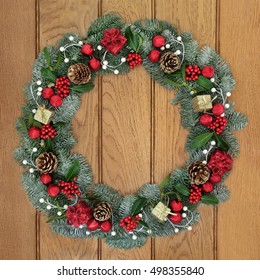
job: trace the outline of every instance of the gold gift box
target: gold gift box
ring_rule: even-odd
[[[34,116],[34,119],[39,122],[46,125],[46,124],[50,123],[51,119],[53,115],[53,112],[52,111],[47,109],[44,107],[40,106],[37,110]]]
[[[170,212],[170,208],[169,208],[164,204],[161,202],[159,202],[152,211],[152,214],[161,221],[166,221],[167,219],[167,217]]]
[[[193,106],[193,110],[196,112],[206,112],[208,110],[212,109],[212,103],[211,96],[209,95],[199,95],[195,97],[194,97],[192,101]]]

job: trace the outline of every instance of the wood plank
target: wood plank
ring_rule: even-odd
[[[256,0],[241,1],[229,0],[220,2],[220,45],[221,55],[229,62],[237,84],[236,88],[231,98],[236,104],[236,110],[243,112],[248,116],[250,124],[249,126],[236,134],[240,144],[241,152],[239,157],[235,159],[233,171],[227,182],[227,185],[231,191],[231,199],[218,209],[218,259],[260,259],[260,245],[259,241],[260,223],[259,215],[260,211],[259,199],[260,195],[259,159],[260,153],[260,124],[257,120],[259,111],[258,90],[260,86],[259,75],[260,62],[259,47],[260,27],[259,23],[260,11],[260,2]],[[244,61],[241,65],[241,59]]]
[[[40,44],[41,48],[47,44],[55,44],[62,35],[69,32],[75,32],[84,36],[91,22],[98,17],[98,1],[94,0],[85,1],[83,0],[76,0],[70,1],[66,0],[58,1],[45,0],[40,2]],[[92,166],[95,177],[95,182],[98,182],[98,80],[96,80],[96,85],[94,90],[84,95],[82,99],[82,104],[73,121],[73,131],[79,143],[74,150],[84,155]],[[98,240],[81,240],[65,238],[52,233],[45,222],[46,218],[41,216],[40,223],[40,259],[98,259]]]
[[[159,183],[171,170],[183,166],[188,156],[184,150],[187,133],[180,125],[180,118],[178,108],[171,105],[170,102],[174,95],[173,91],[169,91],[156,84],[155,87],[155,159],[154,166],[155,182]],[[156,18],[165,20],[177,26],[180,31],[190,31],[198,41],[201,47],[206,44],[215,48],[216,28],[216,1],[198,0],[200,1],[180,0],[169,1],[167,0],[156,0],[155,14]],[[178,235],[155,240],[155,259],[211,259],[214,257],[213,252],[214,242],[213,244],[214,235],[213,228],[214,224],[213,213],[213,209],[209,207],[200,207],[201,219],[199,223],[193,227],[192,232],[184,232]]]
[[[23,169],[19,167],[12,157],[13,151],[19,144],[19,136],[14,128],[16,118],[21,117],[21,107],[24,102],[22,89],[31,77],[31,70],[35,55],[35,0],[23,1],[9,1],[1,1],[0,6],[0,23],[1,45],[0,59],[1,63],[0,76],[1,76],[0,93],[0,132],[1,136],[0,141],[0,149],[1,159],[0,163],[1,185],[1,191],[0,202],[1,208],[0,221],[1,225],[0,252],[0,259],[36,259],[36,212],[30,204],[24,191],[21,186],[21,174]]]
[[[150,97],[150,79],[143,68],[141,67],[133,70],[130,74],[118,77],[114,75],[109,75],[109,77],[103,77],[103,85],[102,83],[103,94],[103,171],[102,175],[103,181],[119,190],[124,194],[134,193],[141,185],[150,181]],[[103,0],[102,5],[102,14],[110,12],[115,12],[121,15],[126,21],[131,22],[137,19],[151,16],[151,0],[140,1],[136,0],[132,1],[122,0]],[[102,259],[151,259],[151,250],[150,241],[148,240],[147,244],[140,249],[133,249],[128,251],[111,249],[103,243],[102,248]]]

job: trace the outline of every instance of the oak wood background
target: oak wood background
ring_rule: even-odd
[[[0,154],[2,158],[0,162],[1,193],[0,198],[0,259],[260,259],[260,232],[260,181],[259,170],[260,144],[259,99],[258,95],[260,58],[259,53],[260,23],[260,1],[255,0],[84,0],[1,0],[0,5],[0,63],[0,133],[1,137]],[[232,199],[218,208],[201,207],[201,222],[191,231],[174,237],[150,239],[144,247],[127,251],[111,249],[100,240],[74,240],[54,235],[46,224],[45,219],[31,207],[23,190],[20,185],[20,175],[22,171],[12,158],[12,152],[18,144],[18,136],[14,126],[15,120],[20,114],[23,102],[22,87],[30,79],[32,63],[39,50],[47,44],[53,44],[66,32],[76,32],[83,35],[92,21],[107,12],[118,12],[125,20],[130,22],[140,18],[160,18],[175,24],[181,30],[191,31],[201,46],[206,44],[218,50],[231,65],[237,84],[232,100],[236,102],[236,108],[249,116],[250,125],[241,132],[236,133],[241,145],[241,154],[234,164],[234,170],[227,183],[232,193]],[[105,182],[119,189],[125,194],[132,192],[145,182],[160,182],[169,171],[180,166],[186,161],[187,155],[184,150],[184,144],[187,133],[181,127],[177,108],[169,103],[174,94],[152,82],[141,66],[123,77],[112,75],[97,79],[95,89],[83,97],[81,107],[74,120],[74,132],[80,142],[74,149],[86,156],[93,168],[96,182]]]

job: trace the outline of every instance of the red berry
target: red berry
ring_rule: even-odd
[[[28,130],[28,134],[30,138],[35,139],[39,137],[40,135],[40,129],[37,127],[32,127]]]
[[[170,204],[171,209],[175,212],[177,212],[181,211],[183,207],[183,203],[182,202],[177,200],[173,200]]]
[[[177,224],[181,222],[182,221],[182,217],[181,213],[177,212],[175,213],[173,214],[175,215],[170,215],[169,217],[170,221],[174,224]]]
[[[203,67],[202,71],[202,75],[205,77],[210,79],[211,78],[214,76],[214,68],[211,66],[207,66]]]
[[[48,194],[53,197],[57,196],[60,192],[60,188],[56,185],[52,184],[53,185],[49,185],[47,189]]]
[[[90,59],[88,65],[89,63],[89,67],[93,70],[96,71],[100,69],[101,65],[100,61],[97,59],[93,57],[93,58]]]
[[[82,46],[81,50],[82,54],[89,56],[90,56],[92,55],[94,51],[93,47],[89,44],[86,44]]]
[[[217,116],[223,114],[225,110],[223,105],[221,104],[214,104],[212,109],[212,113]]]
[[[107,220],[108,221],[105,221],[101,222],[100,227],[101,231],[103,232],[107,232],[111,231],[112,227],[112,226],[111,222]]]
[[[63,101],[61,97],[57,95],[53,95],[50,99],[50,104],[54,107],[59,107],[62,103]]]
[[[213,191],[213,189],[214,187],[212,182],[207,182],[202,185],[202,189],[203,191],[208,193]]]
[[[165,38],[163,36],[159,35],[158,35],[154,37],[153,37],[152,41],[153,45],[154,46],[158,48],[160,48],[165,45]]]
[[[216,184],[220,182],[221,180],[221,176],[216,174],[212,174],[210,177],[209,181],[210,179],[210,183],[211,182],[214,184]]]
[[[41,96],[46,99],[50,99],[52,95],[53,97],[54,94],[54,90],[51,88],[45,88],[42,92]]]
[[[149,60],[153,62],[158,62],[160,58],[160,52],[157,50],[152,50],[148,55]]]
[[[199,120],[199,121],[202,125],[207,126],[211,124],[212,124],[213,120],[213,117],[211,115],[207,114],[202,114]]]
[[[87,222],[87,227],[90,231],[94,231],[98,229],[99,227],[99,223],[94,219],[92,219]]]
[[[47,184],[51,182],[52,181],[52,177],[48,174],[42,174],[40,178],[40,179],[43,184]]]

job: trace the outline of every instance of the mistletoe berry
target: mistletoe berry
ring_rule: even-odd
[[[201,200],[202,193],[202,189],[198,186],[196,185],[192,185],[192,188],[190,190],[190,194],[189,199],[190,203],[195,204]]]
[[[94,51],[93,47],[89,44],[86,44],[82,46],[81,51],[82,54],[87,56],[91,56],[94,52]]]
[[[47,189],[48,194],[53,197],[55,197],[60,193],[60,189],[57,185],[51,184],[53,185],[49,185]]]
[[[61,192],[67,196],[69,198],[74,198],[76,194],[78,197],[81,196],[81,192],[79,190],[79,186],[74,182],[68,182],[62,181],[58,183],[58,185],[61,189]]]
[[[225,111],[225,109],[223,105],[218,103],[216,104],[214,104],[212,108],[212,113],[217,116],[218,116],[224,113]]]
[[[42,174],[40,178],[40,179],[43,184],[47,184],[51,182],[52,181],[52,177],[48,174]]]
[[[60,97],[64,98],[68,96],[70,92],[69,90],[70,80],[65,76],[61,76],[63,77],[60,77],[56,79],[55,88],[58,90],[57,93]]]
[[[211,78],[214,76],[214,68],[211,66],[204,66],[202,70],[202,75],[205,77],[210,79]]]
[[[101,231],[106,233],[110,231],[111,231],[112,227],[112,226],[111,222],[107,220],[108,221],[104,221],[100,223],[100,227]]]
[[[54,90],[51,88],[45,88],[42,92],[41,96],[46,99],[50,99],[52,95],[53,97],[54,94]]]
[[[210,181],[207,182],[202,185],[202,189],[203,191],[208,193],[212,192],[214,187],[212,182],[208,182]]]
[[[178,212],[175,212],[174,215],[169,215],[169,220],[174,224],[179,224],[182,220],[182,214]]]
[[[181,211],[183,207],[183,203],[181,201],[177,200],[173,200],[170,204],[170,206],[172,210],[172,211],[177,212]]]
[[[159,48],[160,48],[165,45],[165,38],[163,36],[159,35],[158,35],[154,37],[153,36],[152,42],[153,46]]]
[[[56,136],[57,132],[56,131],[51,125],[52,124],[46,124],[48,125],[43,125],[41,129],[40,136],[42,139],[46,139],[48,138],[52,139]]]
[[[185,79],[188,81],[193,81],[197,80],[200,74],[201,74],[201,70],[199,69],[198,65],[189,65],[189,66],[185,68],[186,75]]]
[[[132,53],[128,54],[126,61],[128,62],[130,69],[139,65],[142,64],[142,58],[139,54],[135,53]]]
[[[199,120],[200,124],[205,125],[203,126],[207,126],[211,125],[213,121],[213,117],[211,115],[207,114],[202,114],[204,115],[201,115]]]
[[[160,59],[160,55],[161,57],[160,51],[156,50],[152,50],[148,55],[149,60],[152,62],[158,62]]]
[[[50,104],[54,107],[58,107],[62,105],[63,101],[61,97],[57,95],[53,95],[50,99]]]
[[[28,130],[28,134],[30,138],[35,139],[39,137],[40,137],[41,132],[39,128],[37,127],[32,127]]]
[[[99,228],[99,224],[98,221],[97,221],[94,219],[90,219],[87,223],[87,227],[90,231],[94,231],[98,229]]]
[[[90,59],[89,63],[88,63],[90,68],[95,71],[98,71],[101,67],[101,62],[97,59],[93,57],[94,58]]]

